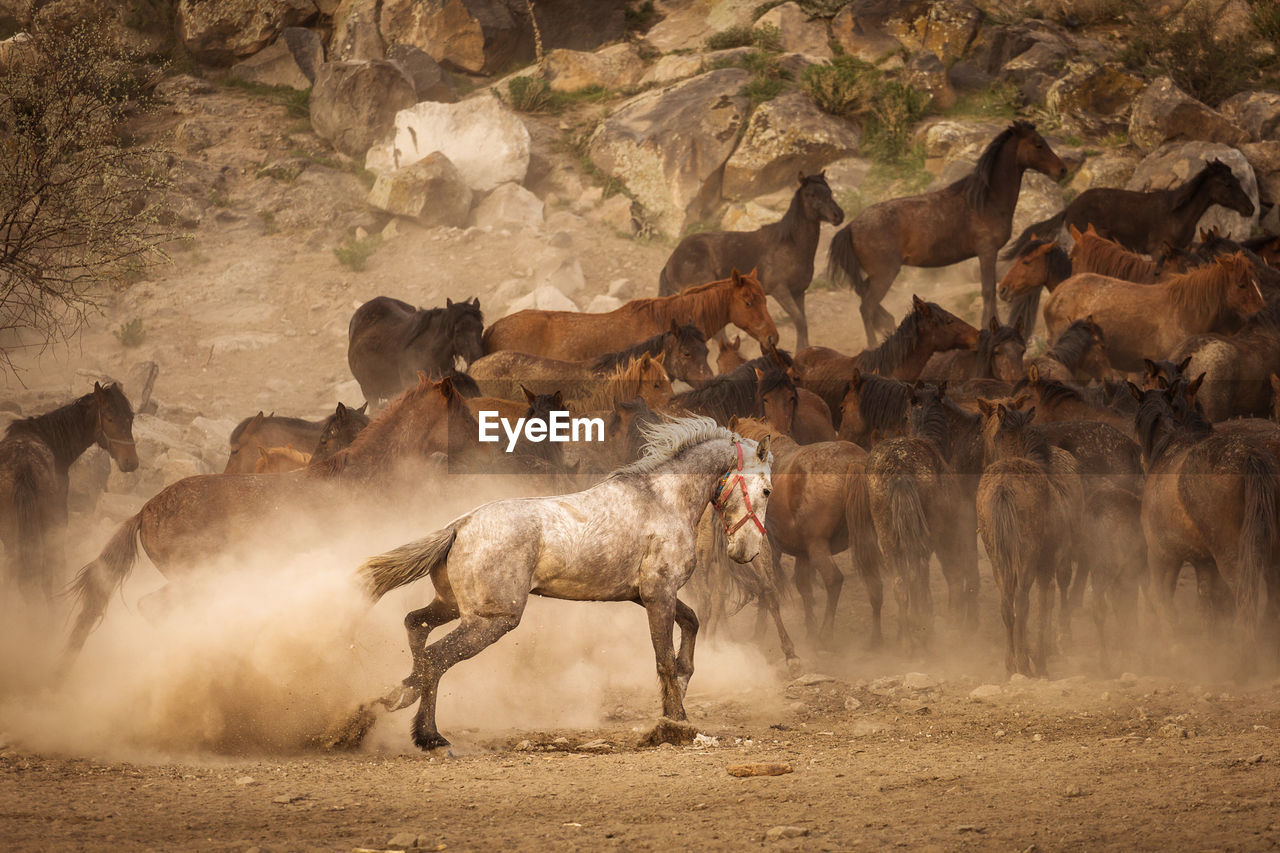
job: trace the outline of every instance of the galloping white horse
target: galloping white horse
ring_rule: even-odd
[[[529,594],[579,601],[633,601],[646,607],[666,717],[685,721],[684,698],[691,672],[698,618],[676,595],[695,569],[696,528],[708,503],[715,507],[724,523],[729,556],[742,563],[753,559],[761,549],[772,459],[766,438],[758,443],[743,439],[706,417],[689,417],[648,426],[646,455],[588,490],[561,496],[502,500],[485,504],[426,537],[369,560],[359,570],[373,599],[429,575],[437,595],[428,606],[405,616],[414,671],[380,703],[394,711],[421,700],[413,724],[414,742],[424,750],[449,745],[437,730],[435,715],[439,680],[450,667],[479,653],[519,624]],[[430,631],[458,618],[461,625],[429,646],[425,644]],[[681,626],[679,655],[673,646],[673,622]]]

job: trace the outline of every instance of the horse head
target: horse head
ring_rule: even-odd
[[[980,353],[985,355],[992,377],[1008,382],[1016,382],[1024,373],[1023,362],[1026,349],[1026,341],[1019,324],[1006,326],[1000,324],[998,318],[992,317],[989,330],[985,332],[979,347]]]
[[[451,299],[446,299],[446,319],[445,323],[452,353],[457,357],[461,357],[467,367],[484,355],[482,339],[484,328],[484,319],[477,296],[455,304]]]
[[[824,172],[806,176],[802,170],[799,174],[799,187],[797,194],[804,208],[807,219],[822,221],[838,226],[843,222],[844,212],[834,198]]]
[[[934,303],[924,301],[913,294],[913,311],[917,320],[917,329],[922,340],[931,341],[937,351],[959,348],[975,350],[979,342],[980,334],[978,329]]]
[[[1245,217],[1251,217],[1255,211],[1255,206],[1232,169],[1226,164],[1216,159],[1207,164],[1202,172],[1205,176],[1203,187],[1212,202],[1234,211]]]
[[[764,370],[758,367],[754,369],[757,385],[757,396],[764,419],[775,429],[784,434],[790,435],[793,429],[798,402],[798,394],[791,376],[785,370],[775,367]]]
[[[122,472],[130,472],[138,469],[139,461],[132,429],[134,414],[129,402],[118,383],[110,383],[105,387],[96,381],[92,394],[97,413],[96,443],[108,453]]]
[[[770,438],[767,434],[757,442],[746,439],[735,440],[727,469],[720,479],[713,495],[712,504],[720,515],[725,526],[726,552],[730,558],[739,563],[751,562],[760,552],[764,539],[764,525],[768,499],[772,491],[771,472],[773,458],[770,452]]]
[[[708,351],[706,338],[698,328],[691,324],[681,325],[672,319],[670,328],[664,333],[663,348],[663,365],[670,378],[683,380],[694,388],[700,388],[714,376],[708,365]]]
[[[1030,122],[1016,120],[1010,128],[1017,141],[1016,163],[1020,169],[1032,169],[1040,172],[1057,181],[1065,177],[1067,173],[1067,167]]]
[[[999,297],[1006,302],[1014,298],[1042,287],[1052,287],[1071,274],[1071,262],[1053,240],[1037,240],[1030,242],[1018,256],[1003,276],[997,287]]]
[[[358,408],[348,407],[339,401],[334,413],[326,418],[322,425],[320,436],[312,455],[313,461],[324,461],[352,443],[356,437],[371,421],[366,412],[368,406],[367,402]]]
[[[1228,279],[1227,290],[1227,304],[1241,316],[1251,315],[1266,307],[1266,302],[1262,294],[1257,273],[1251,262],[1242,251],[1227,255],[1220,255],[1217,259],[1217,264]]]
[[[758,279],[756,268],[744,276],[735,267],[731,272],[731,293],[729,315],[730,322],[745,331],[763,345],[776,346],[780,335],[769,313],[764,289]]]

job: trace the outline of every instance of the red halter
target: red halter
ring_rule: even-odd
[[[763,535],[766,529],[754,512],[746,485],[745,479],[742,475],[743,469],[743,454],[740,442],[734,441],[737,457],[735,469],[728,471],[721,477],[713,494],[712,505],[722,519],[726,535],[731,535],[739,529],[750,519]],[[740,486],[747,513],[731,527],[724,510],[726,493],[731,492],[734,486]],[[727,482],[731,474],[736,478],[731,482]]]

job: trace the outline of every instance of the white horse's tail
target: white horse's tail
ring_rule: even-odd
[[[458,521],[424,537],[367,560],[358,571],[364,581],[366,590],[374,602],[390,591],[418,580],[428,575],[445,562],[456,538]]]

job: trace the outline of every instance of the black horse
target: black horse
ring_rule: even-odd
[[[436,378],[451,374],[459,356],[468,365],[483,355],[481,339],[484,329],[483,315],[477,298],[456,303],[447,299],[445,308],[421,309],[394,298],[379,296],[361,305],[352,317],[349,328],[348,363],[366,398],[371,403],[392,398],[415,382],[419,371]]]
[[[804,311],[804,295],[812,281],[821,221],[839,226],[845,214],[835,201],[824,174],[807,175],[799,174],[800,185],[793,196],[789,209],[781,220],[750,232],[713,232],[691,235],[680,242],[662,270],[659,281],[659,295],[674,294],[687,287],[727,278],[733,269],[754,269],[767,294],[775,298],[796,325],[798,350],[808,345],[807,322]]]

